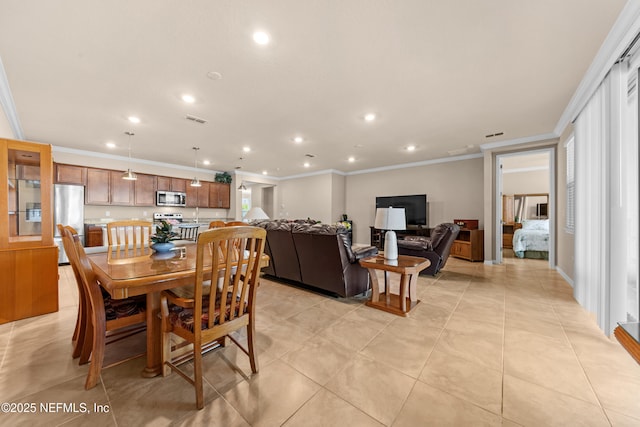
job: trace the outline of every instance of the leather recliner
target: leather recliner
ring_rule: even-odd
[[[449,255],[451,246],[458,235],[460,228],[458,225],[451,223],[442,223],[432,229],[429,237],[417,236],[405,236],[405,238],[398,241],[398,253],[402,255],[408,255],[426,258],[431,261],[431,265],[420,273],[423,274],[436,275],[445,265]]]

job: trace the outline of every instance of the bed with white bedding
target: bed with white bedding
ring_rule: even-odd
[[[516,230],[513,237],[513,250],[518,258],[525,258],[548,259],[549,245],[549,225],[548,218],[544,220],[522,220],[522,228]]]

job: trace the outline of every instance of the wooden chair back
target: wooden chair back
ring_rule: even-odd
[[[85,293],[89,302],[88,306],[89,320],[83,344],[84,347],[90,348],[91,362],[85,385],[87,390],[95,386],[98,382],[103,364],[107,333],[121,329],[126,336],[144,330],[144,325],[134,329],[130,326],[144,324],[146,320],[145,311],[136,310],[135,314],[118,317],[112,320],[107,320],[105,308],[105,302],[101,288],[79,237],[71,227],[62,227],[63,238],[72,243],[71,247],[67,254],[71,264],[77,269]]]
[[[225,222],[220,220],[213,220],[215,221],[211,221],[209,225],[209,229],[216,228],[225,227]]]
[[[78,267],[75,263],[70,262],[76,281],[79,296],[78,309],[76,324],[72,338],[73,347],[72,356],[74,358],[80,357],[80,365],[88,362],[90,354],[82,353],[85,334],[87,329],[89,312],[88,311],[89,305],[80,274]],[[70,261],[74,251],[73,242],[65,231],[65,226],[73,234],[78,234],[74,228],[58,224],[56,226],[62,239],[63,248]]]
[[[115,246],[125,249],[131,249],[136,253],[141,255],[150,253],[150,238],[153,233],[152,228],[153,224],[147,221],[131,220],[115,221],[107,224],[108,245],[111,247]]]
[[[203,407],[202,364],[201,348],[209,343],[227,337],[237,345],[249,356],[252,372],[257,373],[258,367],[255,346],[255,307],[256,291],[259,284],[261,259],[266,241],[266,230],[256,227],[245,226],[209,229],[198,236],[197,249],[194,298],[186,302],[183,298],[175,298],[172,292],[163,292],[161,298],[161,306],[163,321],[163,374],[167,375],[171,369],[176,370],[196,388],[196,404],[199,409]],[[170,333],[174,333],[194,345],[194,378],[190,377],[179,369],[171,360]],[[243,327],[247,327],[247,338],[248,348],[244,348],[230,333]],[[213,256],[210,267],[204,264],[205,254],[210,251],[221,256]],[[182,308],[169,309],[169,304],[175,304]],[[205,281],[209,276],[212,280],[209,287]],[[246,250],[237,251],[238,246]],[[178,314],[182,310],[185,315]]]
[[[230,226],[248,226],[249,224],[245,222],[241,221],[229,221],[225,223],[225,226],[229,227]]]

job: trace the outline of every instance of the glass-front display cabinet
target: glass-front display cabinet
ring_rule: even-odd
[[[50,145],[4,139],[0,140],[0,215],[4,217],[0,222],[0,269],[3,273],[3,279],[0,283],[0,323],[52,312],[58,310],[58,291],[57,248],[53,240],[53,165]]]

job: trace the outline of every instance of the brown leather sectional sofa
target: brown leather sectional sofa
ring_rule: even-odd
[[[345,227],[325,224],[314,224],[306,222],[295,222],[271,220],[251,224],[267,229],[267,241],[265,252],[271,257],[270,266],[263,270],[265,274],[310,286],[344,297],[348,297],[364,293],[369,289],[368,271],[359,265],[359,259],[377,254],[377,248],[369,246],[353,250],[349,233]]]

